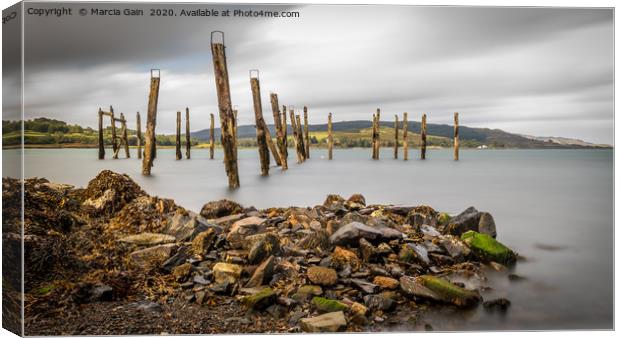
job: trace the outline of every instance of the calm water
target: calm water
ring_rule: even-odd
[[[613,150],[462,150],[460,162],[451,161],[451,150],[431,150],[426,161],[414,159],[407,162],[392,160],[392,149],[382,149],[382,161],[371,161],[369,149],[335,150],[333,161],[326,161],[326,151],[313,150],[311,159],[302,165],[291,163],[287,172],[273,167],[268,178],[261,177],[256,149],[239,150],[241,190],[228,192],[221,152],[216,152],[216,160],[208,160],[208,150],[193,150],[191,160],[175,161],[173,149],[159,150],[152,177],[143,177],[140,173],[141,163],[132,151],[133,159],[97,160],[97,149],[60,149],[56,150],[25,150],[25,177],[40,176],[55,181],[83,186],[101,170],[108,169],[128,174],[151,194],[175,199],[178,204],[198,212],[205,202],[226,197],[259,208],[274,206],[311,206],[322,203],[328,192],[346,196],[358,192],[363,193],[369,203],[416,205],[427,204],[438,210],[455,214],[470,206],[492,213],[498,226],[498,239],[527,258],[518,264],[514,272],[526,278],[522,281],[509,281],[505,274],[490,275],[490,281],[493,291],[482,294],[485,298],[506,297],[513,303],[506,314],[488,313],[481,307],[465,314],[424,318],[437,330],[499,329],[522,330],[551,329],[612,329],[613,322]],[[4,177],[11,172],[5,164],[19,159],[17,151],[4,151]],[[412,150],[409,157],[418,157],[417,151]]]

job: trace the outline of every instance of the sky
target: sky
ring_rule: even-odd
[[[100,4],[64,4],[75,12],[82,8],[142,8],[146,15],[141,17],[76,15],[59,17],[25,16],[25,118],[44,116],[92,127],[97,125],[96,110],[112,105],[116,113],[124,112],[133,128],[136,110],[146,117],[150,68],[161,68],[161,82],[158,111],[157,133],[174,133],[176,111],[190,109],[192,131],[208,128],[210,112],[217,115],[217,101],[210,46],[210,31],[224,30],[232,100],[238,107],[240,124],[255,124],[248,70],[259,68],[263,110],[267,123],[273,123],[268,93],[277,92],[282,105],[308,106],[310,124],[326,123],[328,113],[332,111],[334,121],[369,120],[377,108],[381,108],[383,120],[394,121],[394,114],[408,113],[410,120],[419,120],[422,113],[428,114],[428,123],[452,124],[453,112],[459,112],[461,125],[502,129],[509,132],[539,136],[558,136],[576,138],[591,142],[613,144],[613,13],[611,9],[443,7],[308,5],[304,6]],[[300,12],[298,18],[200,17],[150,17],[148,8],[172,8],[178,15],[182,9],[263,9]],[[34,8],[55,8],[59,4],[26,4]]]

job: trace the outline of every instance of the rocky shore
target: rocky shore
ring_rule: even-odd
[[[36,178],[25,180],[25,326],[27,335],[84,334],[170,334],[197,333],[383,331],[405,326],[410,329],[431,329],[419,316],[436,306],[467,310],[480,306],[492,311],[506,311],[511,303],[506,299],[485,299],[485,271],[508,271],[517,260],[517,254],[496,240],[497,232],[492,214],[471,207],[456,216],[440,212],[428,206],[367,205],[363,196],[356,194],[346,199],[337,195],[328,195],[323,204],[312,207],[271,208],[258,210],[227,200],[208,202],[198,214],[175,204],[173,200],[148,195],[126,175],[104,170],[83,189]],[[19,244],[19,181],[5,178],[3,182],[3,244],[6,249]]]

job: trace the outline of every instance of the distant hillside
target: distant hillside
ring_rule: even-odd
[[[537,138],[509,133],[499,129],[475,128],[459,126],[460,139],[463,147],[475,147],[485,145],[491,148],[528,148],[532,149],[545,148],[611,148],[607,145],[600,145],[583,142],[558,142],[556,138]],[[354,137],[357,133],[361,139],[366,131],[372,127],[371,121],[362,120],[333,122],[334,138],[337,139],[344,134],[349,138]],[[448,142],[453,136],[453,126],[441,124],[427,124],[427,135],[436,137],[436,144],[431,140],[430,145],[449,146]],[[256,134],[255,127],[251,125],[243,125],[238,127],[238,138],[253,138]],[[421,122],[409,121],[408,131],[413,132],[409,139],[415,144],[414,136],[420,133]],[[327,132],[327,124],[315,124],[308,127],[311,134],[317,136]],[[205,141],[209,140],[209,129],[204,129],[190,134],[196,139]],[[394,122],[381,121],[382,130],[389,131],[394,129]],[[386,135],[382,138],[387,145],[393,138],[393,132],[391,136]],[[220,139],[220,129],[216,127],[215,132],[216,141]],[[273,125],[268,125],[269,130],[275,138],[275,129]],[[292,135],[292,129],[288,125],[288,134]]]

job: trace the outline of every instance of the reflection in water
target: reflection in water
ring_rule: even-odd
[[[270,177],[261,177],[257,152],[253,149],[239,150],[241,188],[232,192],[227,189],[221,151],[216,154],[216,160],[208,160],[208,150],[193,150],[191,160],[175,161],[173,149],[159,150],[151,178],[140,175],[141,164],[134,154],[131,159],[108,160],[98,161],[96,149],[60,149],[56,150],[26,150],[25,177],[40,176],[55,181],[83,186],[101,170],[108,169],[128,174],[151,194],[175,199],[178,204],[196,211],[208,201],[227,197],[258,208],[277,206],[306,206],[320,204],[329,192],[346,196],[358,192],[364,195],[368,203],[386,203],[412,205],[427,204],[438,210],[455,214],[470,206],[492,213],[497,224],[498,239],[525,257],[509,273],[488,273],[488,285],[492,288],[482,293],[485,300],[503,297],[512,301],[507,313],[488,312],[482,306],[469,311],[431,313],[401,330],[424,329],[425,322],[437,330],[506,329],[612,329],[613,269],[612,263],[613,234],[613,150],[462,150],[460,162],[452,161],[451,150],[430,151],[425,162],[416,159],[415,151],[411,152],[409,162],[385,157],[379,161],[371,161],[369,149],[336,150],[333,161],[326,161],[326,151],[313,149],[313,158],[302,165],[290,163],[288,172],[272,167]],[[518,281],[508,279],[510,273],[526,278]]]

